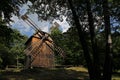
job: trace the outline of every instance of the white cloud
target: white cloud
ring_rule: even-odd
[[[28,33],[32,34],[31,35],[35,32],[34,31],[32,27],[32,25],[28,25],[27,23],[20,19],[18,19],[18,17],[14,15],[13,16],[11,19],[15,21],[12,23],[11,22],[12,28],[18,29],[22,34],[26,34],[26,35],[30,36]],[[49,32],[49,30],[50,22],[46,21],[38,21],[38,17],[37,14],[32,14],[27,16],[29,16],[29,17],[33,22],[34,23],[39,26],[39,27],[42,31]]]
[[[13,17],[11,19],[15,21],[12,23],[11,22],[12,28],[16,28],[17,29],[23,34],[30,36],[34,33],[34,31],[31,26],[33,25],[30,26],[22,20],[17,17],[18,16],[13,15]],[[31,14],[27,16],[35,23],[35,24],[39,26],[39,27],[42,31],[49,32],[49,27],[50,29],[51,25],[49,21],[42,21],[44,20],[40,21],[38,19],[38,15],[34,13],[35,14]],[[66,32],[70,26],[69,25],[66,21],[66,17],[64,16],[62,16],[63,20],[62,22],[58,20],[54,20],[53,23],[55,22],[59,23],[59,24],[61,27],[63,32]],[[23,15],[27,12],[27,9],[30,8],[26,5],[32,5],[32,3],[28,1],[28,3],[23,5],[23,7],[20,7],[20,14]]]
[[[56,18],[53,22],[53,23],[56,22],[59,24],[62,29],[62,32],[66,32],[70,27],[71,26],[67,23],[66,18],[68,18],[64,16],[62,17],[63,19],[62,23],[60,20],[56,20]]]
[[[39,21],[38,19],[38,15],[36,14],[31,14],[30,16],[29,14],[29,18],[39,27],[42,31],[49,32],[49,26],[50,22],[48,21]]]
[[[13,19],[15,22],[10,24],[13,26],[11,27],[18,30],[23,34],[30,36],[28,33],[33,34],[34,32],[31,27],[22,20],[21,20],[17,18],[16,17],[15,15],[13,18]]]
[[[31,5],[33,4],[29,1],[28,0],[27,5]]]
[[[25,3],[22,8],[21,6],[20,8],[20,12],[19,10],[20,15],[24,15],[27,11],[28,7],[29,8]]]

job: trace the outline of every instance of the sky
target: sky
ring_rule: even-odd
[[[33,13],[35,14],[31,14],[27,16],[31,19],[32,19],[33,22],[38,25],[41,30],[49,33],[49,30],[53,23],[56,22],[59,24],[62,31],[62,32],[66,32],[70,26],[69,25],[66,20],[66,18],[67,17],[63,16],[63,21],[62,22],[58,20],[54,19],[52,24],[48,21],[42,21],[38,20],[38,18],[37,14]],[[29,37],[32,35],[33,35],[34,31],[35,32],[31,27],[32,26],[30,26],[25,22],[21,19],[14,15],[13,15],[11,19],[15,21],[13,22],[11,22],[12,28],[19,30],[21,34],[26,35]],[[25,14],[26,13],[28,8],[29,8],[28,5],[32,5],[31,2],[27,2],[29,3],[25,4],[21,7],[20,8],[20,12],[19,12],[21,16]]]

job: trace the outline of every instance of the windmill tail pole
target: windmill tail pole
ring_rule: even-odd
[[[22,15],[21,17],[23,21],[24,21],[36,31],[38,31],[42,34],[44,35],[44,32],[42,31],[41,30],[29,17],[25,14],[26,15]]]

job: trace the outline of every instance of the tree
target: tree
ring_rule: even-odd
[[[63,48],[63,41],[64,43],[62,31],[59,29],[59,25],[54,25],[56,26],[52,26],[50,29],[50,33],[53,40],[56,44],[58,46],[62,48]],[[59,54],[59,53],[55,51],[55,56],[56,54],[55,58],[56,56],[56,64],[63,64],[64,63],[63,59]],[[56,24],[58,24],[57,22]]]
[[[82,65],[86,65],[85,60],[83,56],[85,55],[83,55],[83,51],[81,45],[80,43],[79,45],[79,38],[76,27],[73,27],[69,28],[67,32],[63,33],[64,40],[64,44],[62,44],[66,46],[63,48],[66,52],[65,51],[66,55],[66,59],[65,57],[66,61],[65,59],[66,63],[64,64],[68,64],[76,66]]]
[[[71,27],[67,32],[63,33],[59,30],[59,27],[55,27],[54,25],[54,27],[52,26],[50,30],[51,32],[51,36],[54,42],[65,51],[65,55],[66,57],[64,59],[58,55],[56,56],[57,60],[56,58],[57,62],[57,64],[72,65],[77,66],[81,65],[85,65],[85,61],[83,57],[83,52],[81,48],[81,45],[79,44],[79,40],[76,28],[75,27]]]
[[[12,56],[13,54],[13,59],[11,59],[15,62],[13,64],[17,63],[16,64],[18,68],[19,64],[22,65],[24,65],[25,53],[24,55],[25,44],[24,46],[25,42],[25,40],[26,42],[28,38],[26,37],[28,36],[22,35],[21,35],[19,31],[15,29],[13,29],[12,37],[11,48],[9,49],[11,54]]]
[[[106,49],[105,60],[104,67],[103,76],[103,80],[111,80],[112,74],[112,45],[111,32],[110,21],[110,17],[109,13],[110,15],[108,8],[108,0],[103,0],[103,12],[104,18],[105,28],[106,42]]]
[[[21,6],[24,2],[25,4],[25,0],[3,0],[5,1],[1,1],[0,4],[1,5],[0,8],[0,18],[3,18],[4,21],[8,23],[10,23],[8,22],[13,20],[10,19],[13,14],[18,15],[19,15],[19,6]]]
[[[90,77],[90,79],[94,79],[94,76],[95,72],[94,74],[93,62],[92,62],[88,48],[88,46],[84,36],[85,36],[82,30],[82,27],[79,22],[80,22],[78,18],[75,10],[72,4],[72,1],[70,0],[68,0],[70,8],[71,8],[73,16],[75,23],[78,33],[79,37],[80,37],[80,41],[82,46],[85,58],[87,64],[88,70]]]
[[[10,43],[12,39],[11,36],[10,32],[11,34],[13,32],[12,29],[7,26],[6,26],[5,22],[3,22],[0,18],[0,54],[1,62],[1,66],[0,67],[4,67],[6,63],[10,63],[9,60],[5,59],[8,58],[10,58],[10,56],[6,56],[5,58],[5,55],[9,54]]]
[[[77,1],[69,0],[36,0],[37,1],[33,0],[30,1],[34,4],[31,6],[30,7],[30,11],[34,11],[38,13],[39,18],[45,20],[51,20],[51,22],[54,18],[58,18],[62,21],[61,15],[63,15],[67,16],[67,19],[70,24],[71,22],[71,25],[76,27],[78,33],[79,39],[79,40],[81,43],[83,50],[85,58],[88,68],[88,70],[90,77],[91,80],[99,80],[102,76],[100,71],[100,67],[102,67],[103,71],[103,79],[106,80],[110,80],[111,76],[111,69],[112,71],[111,62],[111,47],[111,35],[110,30],[111,32],[110,25],[111,21],[110,20],[110,16],[113,21],[114,21],[118,23],[120,21],[119,12],[119,8],[117,4],[119,4],[119,1],[115,1],[111,0],[109,1],[110,3],[106,0],[103,0],[103,3],[101,3],[101,1],[96,0],[92,1],[86,0]],[[103,52],[103,53],[107,54],[106,55],[106,57],[104,57],[105,61],[105,63],[104,67],[100,65],[97,61],[100,58],[98,57],[105,56],[104,54],[101,55],[100,55],[102,53],[99,53],[102,48]],[[100,33],[105,33],[105,42],[101,42],[99,41],[103,41],[97,38],[99,37],[101,38],[103,37],[98,34],[102,34]],[[106,42],[106,49],[101,47],[97,45],[98,43],[98,42],[105,44]],[[110,4],[109,10],[110,8],[111,10],[111,12],[109,12],[108,11],[108,6]],[[89,36],[90,41],[87,41],[87,39]],[[115,27],[118,31],[119,33],[119,28]],[[99,17],[101,19],[95,19],[97,16],[97,18]],[[104,60],[100,60],[100,62],[104,62]],[[95,27],[97,24],[97,30]],[[107,66],[110,65],[110,66],[108,69]],[[103,4],[103,7],[100,6]],[[104,19],[101,18],[104,16]],[[113,13],[117,13],[116,14],[112,14]],[[102,24],[102,23],[106,24],[104,25]],[[106,51],[105,53],[104,51],[105,49]],[[108,14],[111,13],[111,14],[112,15]],[[99,72],[98,73],[98,74],[95,73]],[[68,5],[69,2],[69,7]],[[104,26],[105,26],[105,30],[104,27]],[[105,64],[107,63],[108,65]],[[103,13],[102,11],[103,9]],[[85,25],[84,23],[85,21]],[[70,53],[72,53],[71,51]],[[97,54],[98,52],[99,54]],[[74,56],[73,54],[72,56]],[[104,41],[104,38],[103,39]],[[96,48],[98,49],[95,49]]]
[[[23,61],[24,57],[23,51],[24,49],[24,44],[27,38],[27,37],[20,34],[21,33],[16,30],[14,30],[10,28],[4,24],[3,26],[3,23],[0,27],[1,34],[0,35],[0,52],[1,66],[0,67],[2,68],[6,68],[7,65],[15,65],[16,61],[16,57],[18,54],[19,59],[22,59]],[[23,65],[23,62],[22,63]]]
[[[94,48],[97,48],[97,44],[95,36],[96,35],[95,32],[94,22],[92,14],[92,11],[91,2],[88,1],[90,0],[80,1],[76,1],[68,0],[69,5],[70,6],[66,8],[65,2],[64,4],[63,2],[65,1],[61,1],[61,3],[57,3],[59,2],[59,0],[55,1],[56,0],[51,1],[35,1],[38,3],[33,3],[34,8],[37,9],[34,11],[41,11],[37,13],[42,16],[39,17],[42,19],[48,19],[52,17],[56,17],[60,15],[58,14],[57,16],[58,9],[60,9],[61,10],[61,14],[66,15],[63,13],[66,9],[66,13],[68,12],[73,15],[72,23],[74,23],[71,25],[75,25],[78,32],[78,34],[80,38],[81,45],[82,45],[85,58],[86,62],[87,62],[88,70],[90,77],[91,80],[97,80],[95,79],[99,80],[101,77],[100,66],[98,61],[97,63],[97,59],[99,62],[98,58],[99,60],[98,50]],[[88,44],[86,40],[86,33],[87,31],[90,32],[91,43],[89,43],[93,46],[92,47],[91,49],[93,54],[89,54],[92,53],[88,50],[90,50],[88,46]],[[84,18],[82,16],[85,16],[87,11],[88,21],[86,21],[90,24],[84,25],[81,23],[83,21],[84,23],[84,19],[83,20],[80,18]],[[43,12],[45,11],[41,9],[47,7],[45,6],[49,6],[47,8],[45,12]],[[37,4],[39,3],[41,4],[40,6],[39,10],[37,7],[39,7]],[[47,10],[48,12],[48,14],[51,14],[47,16],[45,15],[47,15]],[[57,6],[59,7],[54,7],[54,8],[51,6]],[[98,8],[94,6],[93,6],[94,7],[95,7],[96,10]],[[83,10],[84,14],[81,13]],[[49,11],[47,9],[49,9],[52,11]],[[46,14],[43,14],[41,13],[45,13],[46,12]],[[70,18],[68,13],[68,19],[69,17]],[[69,20],[69,22],[71,22],[70,19]],[[54,5],[51,4],[55,3],[54,4]],[[89,28],[86,27],[90,26],[89,27]],[[98,73],[98,74],[96,73],[97,71]],[[44,6],[41,5],[43,4]],[[62,2],[63,4],[61,4]]]
[[[119,65],[120,60],[119,56],[120,58],[120,39],[119,35],[120,35],[119,33],[114,33],[113,35],[112,33],[113,43],[113,64],[112,62],[113,66],[112,65],[113,69],[113,72],[117,72],[120,68],[120,63]]]
[[[91,9],[91,2],[88,0],[86,0],[87,11],[88,17],[89,26],[90,34],[91,41],[92,49],[93,57],[93,61],[94,71],[92,71],[96,74],[94,75],[95,79],[93,80],[100,80],[101,78],[100,64],[99,55],[98,49],[96,36],[95,33],[95,29],[93,17]]]

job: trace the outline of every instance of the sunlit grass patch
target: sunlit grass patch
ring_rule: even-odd
[[[112,77],[112,80],[120,80],[120,71],[118,71],[114,73]]]
[[[120,80],[120,77],[113,77],[112,80]]]
[[[88,71],[86,68],[82,67],[65,67],[61,68],[53,68],[49,69],[43,68],[36,68],[24,70],[18,69],[14,68],[16,69],[0,70],[0,80],[62,80],[60,79],[65,80],[89,80],[89,76]],[[120,80],[120,75],[119,73],[115,73],[114,75],[113,73],[112,80]]]
[[[62,80],[60,79],[65,80],[89,80],[88,78],[88,74],[86,70],[86,69],[78,67],[70,67],[68,68],[54,68],[50,69],[38,68],[23,70],[15,70],[17,69],[13,70],[7,70],[3,72],[2,73],[2,78],[0,78],[0,80]]]
[[[88,70],[86,68],[82,67],[70,67],[68,68],[64,68],[67,70],[72,70],[84,72],[88,72]]]

